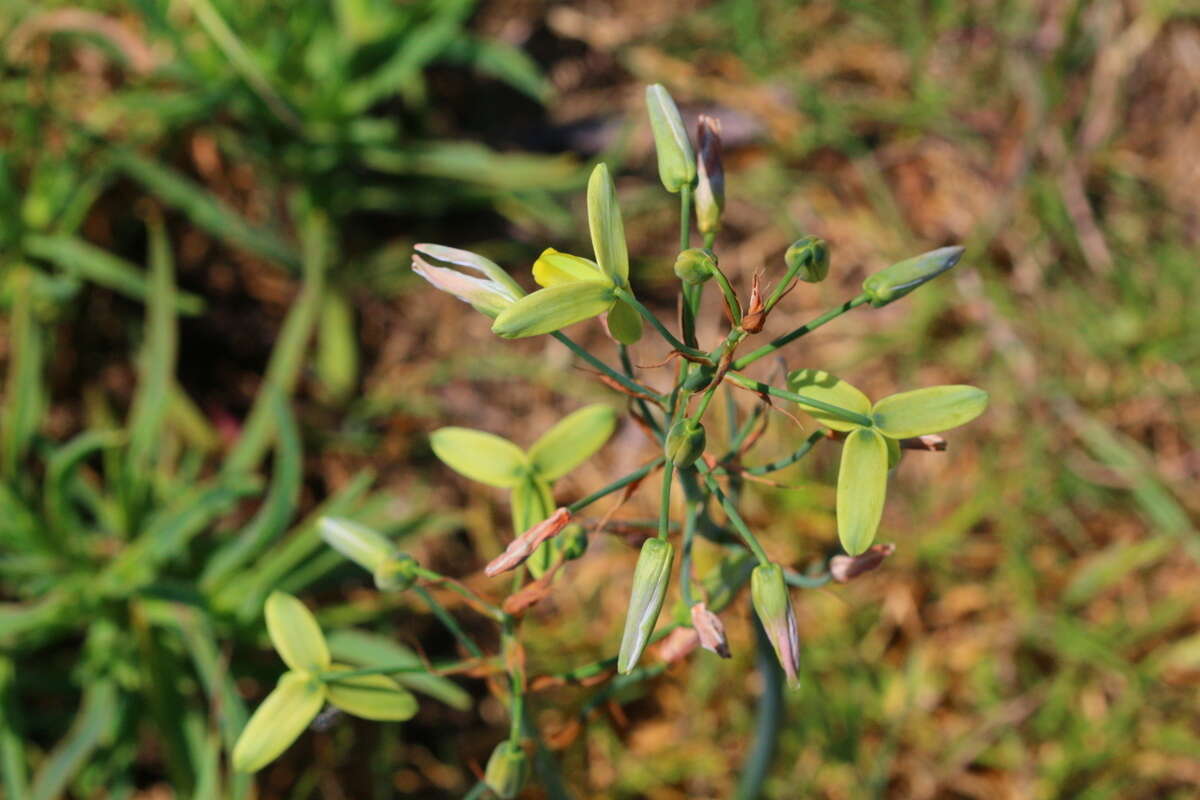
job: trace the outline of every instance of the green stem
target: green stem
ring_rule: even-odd
[[[742,311],[740,307],[740,302],[727,277],[718,266],[714,268],[714,277],[724,296],[727,305],[733,318],[735,327],[741,323],[742,317]]]
[[[823,439],[827,438],[824,430],[818,430],[811,434],[800,448],[791,454],[779,460],[745,470],[746,474],[762,475],[783,469],[797,462],[809,453],[815,445]]]
[[[566,672],[552,676],[560,681],[577,682],[601,675],[616,668],[618,661],[616,656],[587,664]],[[650,638],[650,644],[660,641],[681,625],[677,622],[673,622],[657,630]]]
[[[704,507],[700,502],[689,503],[683,530],[682,543],[680,587],[684,604],[690,609],[694,602],[692,596],[692,551],[695,533]]]
[[[784,346],[852,309],[868,302],[868,297],[863,293],[841,305],[829,310],[824,314],[800,327],[743,356],[733,363],[733,369],[739,370],[759,359],[775,352]]]
[[[500,608],[488,602],[462,584],[455,580],[425,567],[418,566],[413,569],[416,575],[428,581],[436,583],[448,589],[461,596],[478,611],[498,622],[503,622],[506,616]]]
[[[658,538],[667,540],[670,528],[670,507],[672,478],[675,469],[673,462],[665,459],[662,481],[658,533]]]
[[[760,796],[777,748],[783,709],[783,687],[782,672],[776,660],[771,643],[755,617],[754,626],[756,633],[756,659],[759,670],[763,677],[763,690],[757,705],[754,742],[748,755],[740,778],[735,796],[739,800],[755,800]]]
[[[662,432],[657,420],[653,417],[649,407],[644,399],[639,396],[634,399],[638,408],[646,422],[661,440]],[[620,343],[619,348],[619,355],[624,373],[633,381],[636,382],[636,377],[633,365],[626,345]]]
[[[874,424],[872,419],[866,415],[855,412],[803,395],[778,388],[731,371],[727,374],[727,378],[737,384],[757,392],[767,394],[797,403],[839,418],[863,427],[870,427]]]
[[[755,536],[741,516],[733,502],[729,499],[715,480],[707,467],[697,462],[696,467],[703,477],[705,484],[713,496],[718,500],[734,528],[760,564],[765,565],[771,563],[769,558]]]
[[[691,218],[693,189],[690,183],[683,185],[680,194],[680,250],[687,250],[690,244],[690,226]]]
[[[413,589],[429,607],[435,616],[475,658],[483,658],[483,652],[470,637],[458,624],[448,612],[424,587],[414,585]]]
[[[496,663],[495,659],[470,659],[427,666],[409,663],[402,665],[353,669],[331,670],[319,673],[317,677],[324,682],[337,682],[365,676],[410,673],[427,673],[436,675],[456,672],[463,669],[472,668],[487,663]]]
[[[657,664],[637,668],[624,675],[619,675],[597,692],[580,708],[579,715],[580,719],[586,718],[590,712],[605,702],[615,694],[625,688],[663,673],[669,665],[663,661]]]
[[[616,287],[615,292],[616,296],[630,305],[660,334],[667,343],[680,352],[699,357],[707,357],[707,353],[695,348],[687,346],[676,337],[630,292],[624,288]]]
[[[574,353],[590,365],[614,380],[628,390],[634,393],[654,398],[656,402],[662,403],[663,397],[649,388],[628,378],[594,356],[563,333],[556,331],[550,334]]]
[[[785,582],[789,585],[800,588],[819,588],[829,583],[832,579],[831,574],[827,572],[812,576],[800,574],[792,570],[785,569],[784,574]]]
[[[568,506],[567,509],[574,515],[593,503],[643,478],[664,462],[665,458],[661,456],[641,468],[617,480]]]

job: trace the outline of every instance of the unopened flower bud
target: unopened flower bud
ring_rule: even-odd
[[[816,283],[825,279],[829,269],[829,256],[827,244],[819,237],[807,236],[793,243],[787,250],[785,254],[785,260],[789,273],[802,281]]]
[[[759,564],[751,574],[751,587],[752,603],[767,636],[771,643],[790,686],[795,686],[798,680],[799,646],[797,626],[782,568],[776,564]]]
[[[690,184],[695,178],[696,173],[695,158],[678,110],[671,96],[660,83],[646,88],[646,101],[655,143],[660,178],[664,186],[669,192],[678,193],[685,184]]]
[[[884,560],[895,552],[895,545],[890,543],[875,544],[863,553],[857,556],[838,555],[830,559],[829,566],[829,571],[834,581],[841,583],[846,583],[862,574],[873,570],[880,566]]]
[[[698,228],[702,234],[715,233],[720,229],[720,220],[724,205],[724,176],[722,159],[721,130],[720,120],[706,115],[700,115],[698,122],[698,131],[699,152],[697,162],[697,186],[695,196],[695,206]]]
[[[329,517],[322,517],[317,524],[321,536],[327,544],[344,556],[370,572],[374,572],[388,559],[395,555],[396,550],[392,543],[380,534],[361,524],[345,518]]]
[[[960,246],[952,246],[938,249],[891,265],[868,277],[863,284],[863,290],[874,307],[881,307],[904,296],[928,281],[956,266],[965,249]]]
[[[413,585],[418,577],[416,572],[417,562],[410,555],[399,553],[386,559],[373,571],[375,586],[382,591],[391,591],[398,592],[405,591]]]
[[[697,392],[706,389],[711,383],[716,373],[716,367],[705,364],[701,364],[690,373],[681,386],[685,391],[692,392]]]
[[[501,800],[511,800],[519,794],[528,777],[529,767],[527,756],[519,744],[507,740],[497,745],[490,757],[485,770],[484,781],[488,788]]]
[[[661,609],[669,582],[674,552],[673,544],[664,539],[652,538],[643,544],[635,570],[632,588],[618,660],[618,673],[628,674],[637,663],[652,634]]]
[[[699,285],[712,278],[717,262],[715,255],[711,251],[701,248],[688,248],[679,253],[674,263],[674,271],[678,278],[686,284]]]
[[[586,552],[588,545],[588,538],[586,530],[580,525],[572,524],[566,528],[564,532],[557,537],[555,543],[565,560],[573,560],[582,557]]]
[[[706,432],[701,424],[685,418],[680,420],[673,425],[666,438],[664,452],[667,459],[674,463],[676,467],[683,468],[691,466],[703,452],[706,444]]]
[[[570,522],[572,518],[571,512],[565,508],[558,508],[549,518],[535,525],[512,541],[501,555],[491,561],[485,568],[484,573],[490,577],[515,568],[528,559],[541,544],[561,532]]]
[[[709,610],[704,602],[694,604],[691,608],[691,616],[692,624],[699,638],[699,642],[701,646],[723,658],[730,658],[731,654],[723,624],[719,616]]]

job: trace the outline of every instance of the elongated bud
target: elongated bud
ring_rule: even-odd
[[[791,244],[784,255],[789,274],[805,282],[816,283],[824,280],[827,276],[829,268],[829,256],[827,244],[819,237],[807,236]]]
[[[667,458],[679,468],[690,467],[703,452],[706,444],[706,432],[701,424],[685,418],[680,420],[673,425],[666,438],[664,452]]]
[[[347,558],[372,573],[397,552],[391,542],[376,532],[361,524],[345,518],[323,517],[317,522],[320,534],[327,544]]]
[[[669,192],[678,193],[685,184],[691,184],[696,175],[695,157],[676,105],[667,90],[659,83],[646,88],[646,101],[654,138],[660,178],[664,186]]]
[[[528,559],[541,544],[561,532],[570,522],[572,518],[571,512],[565,508],[558,508],[551,516],[523,533],[511,542],[503,553],[488,564],[483,572],[490,577],[515,568]]]
[[[693,626],[699,638],[699,642],[701,646],[723,658],[730,658],[731,654],[723,624],[720,618],[709,610],[704,602],[694,604],[691,608],[691,617]]]
[[[960,246],[952,246],[938,249],[891,265],[867,278],[862,287],[873,307],[881,307],[904,296],[928,281],[956,266],[965,249]]]
[[[885,560],[895,552],[895,545],[890,543],[875,544],[865,552],[857,556],[838,555],[830,559],[829,566],[829,571],[834,581],[841,583],[846,583],[860,575],[873,570],[880,566]]]
[[[485,770],[484,781],[488,788],[501,800],[511,800],[519,794],[528,777],[529,765],[525,752],[517,743],[507,740],[497,745],[490,757]]]
[[[637,663],[652,634],[661,609],[669,582],[674,552],[673,546],[667,539],[647,539],[642,546],[636,568],[618,660],[618,672],[628,674]]]
[[[721,125],[718,119],[705,115],[700,115],[697,128],[699,148],[697,163],[697,185],[695,197],[695,206],[699,232],[703,234],[716,233],[720,228],[721,215],[725,205],[724,186],[724,175],[722,159]]]
[[[751,574],[751,591],[753,605],[765,632],[771,642],[789,685],[794,687],[798,682],[799,651],[798,632],[788,590],[781,567],[776,564],[759,564]]]
[[[700,285],[712,278],[717,264],[715,255],[706,249],[698,248],[690,248],[680,252],[674,263],[674,272],[682,282],[692,285]]]

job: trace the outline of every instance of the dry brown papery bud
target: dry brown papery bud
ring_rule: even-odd
[[[490,562],[485,568],[484,573],[490,577],[515,568],[529,558],[539,545],[561,532],[572,521],[572,514],[566,507],[559,508],[546,520],[536,525],[513,540],[502,554]]]
[[[664,638],[658,647],[657,655],[664,662],[673,663],[687,657],[701,643],[697,633],[693,628],[680,627],[674,630]]]
[[[875,569],[888,557],[894,553],[895,545],[891,543],[875,544],[865,552],[857,556],[838,555],[830,559],[829,566],[829,571],[834,581],[841,583],[846,583],[858,576]]]
[[[719,616],[708,610],[704,602],[694,604],[691,608],[691,618],[701,646],[723,658],[730,658],[731,654],[723,624]]]
[[[742,319],[741,328],[748,333],[754,334],[759,332],[763,329],[766,319],[765,309],[760,284],[760,276],[757,272],[753,277],[750,297],[747,309]]]

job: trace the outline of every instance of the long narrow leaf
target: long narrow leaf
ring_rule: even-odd
[[[37,431],[46,401],[42,375],[44,364],[44,334],[35,316],[33,297],[30,290],[31,275],[24,271],[19,277],[19,287],[15,297],[11,328],[10,357],[3,410],[2,450],[4,474],[11,480],[17,476],[18,469]]]
[[[63,235],[47,236],[30,234],[23,239],[26,250],[30,255],[54,265],[66,273],[89,281],[135,299],[144,300],[148,294],[148,286],[144,274],[132,263],[76,237]],[[178,293],[175,300],[177,310],[183,314],[194,315],[203,310],[203,300],[197,296],[185,293]]]
[[[318,316],[325,286],[325,276],[330,248],[328,223],[324,216],[314,212],[305,222],[304,283],[299,296],[287,315],[270,359],[262,385],[237,443],[227,458],[223,469],[226,474],[251,471],[256,468],[269,445],[274,421],[272,412],[275,396],[290,397],[299,376]]]
[[[92,682],[85,691],[81,708],[71,729],[55,748],[38,773],[29,796],[33,800],[56,800],[64,796],[68,785],[111,731],[117,719],[118,711],[118,698],[115,685],[109,678]]]

